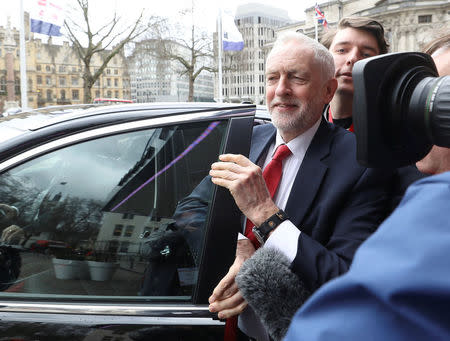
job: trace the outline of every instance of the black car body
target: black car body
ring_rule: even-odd
[[[211,164],[222,153],[238,153],[248,155],[253,124],[269,121],[267,114],[253,105],[242,105],[207,103],[174,103],[170,104],[133,104],[82,109],[56,108],[19,114],[0,119],[0,206],[0,229],[3,238],[0,248],[0,340],[216,340],[223,338],[224,323],[209,312],[207,298],[233,261],[237,232],[241,229],[240,214],[228,192],[215,186],[213,192],[206,195],[203,202],[207,213],[200,225],[190,225],[188,212],[180,218],[174,215],[178,202],[188,195],[207,175]]]

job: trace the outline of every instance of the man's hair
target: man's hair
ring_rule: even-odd
[[[424,47],[423,52],[428,54],[431,55],[435,54],[437,55],[445,51],[450,48],[450,34],[446,34],[446,35],[439,37],[435,39],[430,42]]]
[[[329,49],[337,32],[346,28],[352,28],[364,31],[372,35],[376,39],[380,54],[384,54],[388,52],[389,45],[386,40],[384,36],[384,29],[382,25],[377,21],[371,18],[367,17],[344,17],[338,22],[337,28],[331,29],[325,32],[321,39],[321,43],[328,49]]]
[[[267,60],[269,59],[273,52],[275,52],[281,48],[286,44],[291,41],[295,41],[300,43],[311,49],[314,53],[315,62],[319,64],[321,68],[322,74],[322,79],[326,80],[330,79],[334,77],[335,69],[333,57],[329,51],[323,46],[319,43],[303,34],[299,32],[291,31],[287,31],[279,35],[274,43],[272,49],[267,56]]]

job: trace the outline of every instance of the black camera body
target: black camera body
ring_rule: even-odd
[[[423,158],[430,150],[433,144],[445,147],[450,147],[450,76],[439,77],[433,59],[429,55],[422,53],[410,52],[406,53],[394,53],[368,58],[355,63],[352,73],[354,87],[353,112],[354,127],[357,140],[357,159],[363,165],[369,167],[399,167],[411,164]]]

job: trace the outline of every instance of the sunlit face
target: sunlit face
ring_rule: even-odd
[[[380,53],[376,38],[371,34],[365,31],[348,27],[342,30],[338,30],[331,44],[329,49],[333,56],[335,65],[335,76],[338,81],[338,87],[336,91],[337,94],[345,94],[353,96],[354,87],[353,86],[352,71],[354,63],[362,59],[377,55]]]
[[[308,129],[318,120],[321,115],[324,105],[329,102],[334,93],[334,88],[327,89],[328,83],[323,81],[321,69],[314,57],[313,51],[302,43],[293,40],[287,43],[282,47],[271,53],[267,61],[266,68],[266,96],[268,109],[271,114],[273,123],[280,132],[281,136],[287,141],[299,135]]]
[[[417,168],[423,173],[430,174],[436,174],[444,172],[450,170],[450,149],[445,147],[433,146],[431,150],[424,159],[421,160],[416,163]],[[432,56],[436,65],[439,75],[442,76],[450,75],[450,48],[443,52],[438,50]]]

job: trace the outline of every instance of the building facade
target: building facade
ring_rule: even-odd
[[[36,39],[31,36],[26,43],[26,53],[28,105],[31,109],[49,105],[72,104],[78,104],[83,103],[84,92],[83,87],[83,64],[73,48],[66,42],[61,45],[53,44],[50,38],[47,43],[43,43],[40,39]],[[19,46],[19,34],[18,30],[7,27],[0,26],[0,111],[4,109],[8,96],[7,86],[8,62],[8,54],[12,54],[13,58],[12,65],[14,77],[15,100],[20,106],[20,75]],[[107,67],[95,84],[92,90],[92,98],[101,97],[129,99],[131,95],[129,77],[124,55],[119,53],[109,62]],[[97,55],[91,62],[92,73],[102,65],[102,56]],[[11,49],[12,44],[5,45],[6,37],[13,35],[15,44]]]
[[[450,32],[450,2],[447,0],[417,0],[413,1],[397,0],[336,0],[319,4],[324,13],[330,27],[334,27],[342,17],[351,16],[368,16],[377,20],[383,24],[390,47],[390,52],[396,52],[419,51],[431,40],[437,35],[441,35]],[[315,10],[313,6],[305,10],[306,20],[284,27],[277,31],[278,34],[286,30],[298,30],[315,39],[315,26],[314,22]],[[319,38],[324,31],[324,27],[318,24]]]
[[[164,56],[163,50],[168,47],[177,54],[189,61],[190,50],[183,46],[173,41],[162,41],[154,39],[148,39],[135,44],[135,48],[132,54],[128,59],[128,68],[130,73],[131,85],[131,99],[135,102],[139,103],[152,102],[164,102],[187,101],[189,93],[189,83],[188,76],[183,73],[184,69],[177,60],[171,60]],[[194,101],[213,101],[214,93],[214,75],[206,71],[202,71],[197,77],[194,83]],[[198,58],[196,69],[203,65],[207,66],[211,66],[213,62],[212,58],[206,57]]]
[[[286,11],[268,6],[249,4],[238,6],[235,17],[235,22],[244,39],[244,49],[241,51],[224,51],[222,58],[223,72],[222,85],[223,102],[241,102],[246,101],[262,105],[265,101],[265,63],[267,48],[267,44],[275,39],[277,29],[290,23],[291,21]]]

